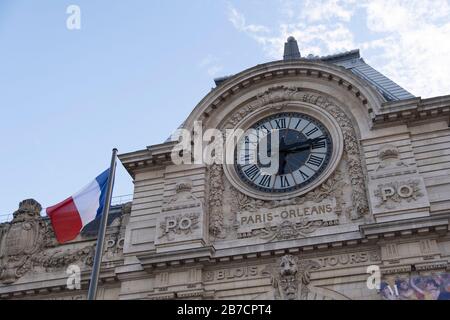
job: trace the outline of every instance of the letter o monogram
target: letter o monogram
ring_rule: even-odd
[[[412,196],[413,192],[413,188],[411,186],[405,185],[403,185],[398,188],[398,195],[403,198],[407,198]]]
[[[192,223],[191,219],[187,217],[183,217],[180,221],[179,224],[179,228],[183,230],[189,229],[191,227]]]

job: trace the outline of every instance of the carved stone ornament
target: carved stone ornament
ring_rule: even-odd
[[[321,269],[319,263],[311,260],[305,260],[299,261],[298,258],[292,255],[286,255],[281,257],[277,265],[267,267],[262,273],[270,276],[272,285],[274,289],[274,298],[277,300],[307,300],[310,290],[309,286],[310,282],[310,271]]]
[[[397,147],[391,144],[386,144],[381,147],[378,152],[379,165],[377,167],[374,173],[371,175],[372,179],[376,179],[389,177],[408,174],[413,174],[417,172],[415,168],[408,166],[404,161],[400,159],[400,154]]]
[[[296,87],[277,86],[269,89],[264,93],[257,95],[256,100],[236,110],[223,125],[223,129],[233,128],[248,115],[259,108],[271,104],[273,108],[278,109],[291,102],[302,102],[312,104],[324,110],[333,116],[336,120],[342,132],[344,141],[344,156],[347,164],[346,171],[350,182],[352,202],[350,216],[352,220],[360,219],[369,213],[369,209],[365,183],[365,177],[361,161],[362,155],[354,127],[352,122],[343,110],[324,97],[305,92]],[[209,226],[210,234],[216,238],[221,238],[221,234],[229,230],[224,221],[222,198],[224,190],[223,169],[221,165],[214,164],[209,167]],[[243,194],[237,190],[233,190],[233,198],[237,203],[237,210],[257,210],[261,207],[280,206],[286,202],[300,202],[318,199],[334,192],[339,207],[340,203],[338,190],[342,190],[342,186],[334,182],[339,179],[335,176],[329,179],[319,187],[302,196],[290,200],[268,201],[256,199]],[[326,188],[333,189],[334,191],[328,192]]]
[[[80,262],[91,266],[94,252],[94,245],[90,245],[80,249],[53,249],[58,246],[53,230],[49,221],[41,217],[40,213],[42,209],[41,205],[34,199],[28,199],[20,202],[18,210],[13,213],[13,220],[8,223],[0,224],[0,283],[9,284],[13,283],[27,273],[35,268],[43,268],[46,270],[58,268],[63,268],[72,263],[76,262]]]
[[[269,241],[276,240],[286,240],[304,237],[312,233],[325,224],[322,220],[309,221],[305,219],[298,222],[294,222],[286,220],[276,226],[267,226],[263,229],[254,230],[252,233],[253,236],[258,236],[262,239]]]
[[[175,194],[164,201],[160,214],[157,219],[157,228],[155,236],[155,243],[160,249],[164,247],[167,249],[172,246],[180,243],[196,241],[198,245],[204,241],[205,225],[203,205],[202,201],[195,196],[192,191],[192,181],[188,179],[178,181],[175,187]]]
[[[188,213],[181,215],[177,215],[173,216],[165,217],[165,220],[160,223],[161,234],[160,234],[159,238],[166,238],[167,241],[170,241],[174,240],[173,236],[178,235],[183,235],[181,234],[187,235],[194,232],[195,230],[199,228],[199,221],[200,213],[196,212],[194,213]]]
[[[222,232],[224,226],[223,215],[222,203],[224,187],[223,184],[223,170],[222,165],[217,164],[213,164],[208,168],[209,180],[209,196],[208,200],[209,204],[209,231],[211,235],[215,237],[219,237]]]
[[[377,188],[374,192],[375,195],[379,201],[376,205],[377,208],[383,207],[389,209],[394,209],[396,205],[403,201],[408,202],[414,201],[423,196],[424,196],[420,188],[420,180],[411,180],[404,181],[395,181],[383,184],[379,184]]]
[[[12,283],[25,274],[32,266],[31,256],[42,248],[44,235],[46,232],[46,225],[40,217],[41,205],[36,201],[32,199],[28,199],[20,202],[18,210],[14,212],[12,221],[4,226],[3,236],[1,240],[0,255],[1,260],[0,269],[0,279],[2,283],[8,284]]]

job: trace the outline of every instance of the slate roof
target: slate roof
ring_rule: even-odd
[[[344,67],[377,89],[387,101],[393,101],[414,98],[415,96],[381,73],[366,63],[360,55],[359,49],[349,51],[332,55],[319,57],[310,55],[306,58],[300,58],[300,53],[295,54],[295,50],[299,47],[295,47],[296,41],[287,39],[289,40],[285,45],[285,49],[284,60],[291,60],[300,59],[314,61],[321,61]],[[232,75],[214,79],[216,86],[220,85],[224,82],[232,77]]]
[[[99,226],[100,228],[101,217],[99,217],[89,223],[82,229],[81,234],[81,235],[85,237],[95,236],[98,234]],[[121,205],[115,205],[110,207],[110,210],[108,216],[107,226],[109,226],[114,220],[122,215],[123,208],[123,204],[119,204]]]
[[[338,54],[321,57],[314,57],[310,59],[331,63],[346,68],[376,88],[383,96],[388,101],[402,100],[404,99],[415,98],[412,94],[387,77],[385,76],[369,65],[361,57],[358,49]]]

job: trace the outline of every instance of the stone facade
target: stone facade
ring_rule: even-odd
[[[175,142],[170,141],[118,156],[134,180],[134,196],[131,206],[122,206],[123,215],[109,226],[107,247],[101,273],[100,299],[380,299],[379,291],[367,288],[367,266],[379,265],[382,275],[419,275],[448,271],[450,255],[449,219],[450,215],[450,96],[426,99],[414,98],[389,102],[371,85],[347,70],[326,62],[295,59],[264,64],[244,71],[224,81],[201,100],[184,123],[183,127],[192,130],[196,121],[202,121],[203,129],[214,128],[222,130],[244,126],[254,119],[277,112],[308,110],[335,123],[335,139],[341,149],[320,184],[302,194],[283,199],[260,199],[243,190],[225,165],[184,164],[175,166],[170,159]],[[92,257],[94,237],[82,237],[63,246],[56,245],[49,222],[39,217],[40,204],[33,200],[24,200],[11,221],[0,226],[1,257],[0,298],[85,299]],[[81,290],[73,291],[66,289],[66,267],[76,263],[82,270]],[[279,217],[265,224],[268,214]]]

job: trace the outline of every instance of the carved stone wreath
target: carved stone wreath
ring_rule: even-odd
[[[347,162],[347,170],[350,181],[352,193],[352,204],[354,208],[355,215],[350,218],[354,219],[358,219],[369,213],[363,170],[361,160],[361,151],[352,122],[342,109],[332,103],[326,97],[311,94],[306,92],[302,92],[300,88],[294,87],[278,86],[269,89],[261,94],[257,95],[256,100],[237,110],[223,125],[223,129],[232,128],[249,114],[259,108],[268,104],[276,104],[277,108],[285,105],[290,101],[300,101],[316,105],[330,113],[337,121],[342,132],[344,140],[344,149]],[[222,203],[222,197],[224,189],[223,184],[223,169],[221,165],[213,164],[209,169],[210,180],[209,187],[209,227],[210,233],[214,236],[219,235],[224,227]],[[265,201],[253,199],[244,195],[239,195],[239,191],[235,190],[235,195],[240,207],[252,210],[264,205]],[[306,199],[314,197],[315,190],[302,197]]]

